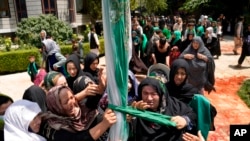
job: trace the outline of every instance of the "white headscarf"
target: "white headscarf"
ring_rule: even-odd
[[[47,40],[43,40],[42,43],[45,45],[47,53],[48,56],[52,55],[52,54],[60,52],[60,48],[56,43],[54,40],[50,39],[45,39]]]
[[[214,37],[217,38],[216,34],[214,32],[212,27],[209,27],[205,29],[208,31],[208,36],[207,43],[211,43],[212,41],[213,36]]]
[[[29,132],[28,130],[30,122],[37,116],[37,114],[41,112],[41,110],[37,103],[26,100],[18,100],[9,106],[6,111],[4,117],[4,140],[7,141],[16,141],[20,140],[27,141],[45,141],[47,140],[43,137],[35,133]]]

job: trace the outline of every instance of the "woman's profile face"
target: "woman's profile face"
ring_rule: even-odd
[[[59,95],[60,101],[62,108],[63,112],[64,110],[65,115],[70,117],[74,117],[78,114],[79,108],[78,103],[76,101],[75,97],[72,92],[68,89],[67,88],[63,88],[60,92]]]
[[[192,46],[196,51],[199,47],[199,42],[195,41],[192,42]]]
[[[90,68],[92,71],[96,71],[97,68],[99,63],[98,59],[96,59],[91,63]]]
[[[38,133],[40,128],[42,117],[41,119],[41,114],[37,114],[39,115],[35,116],[35,118],[31,121],[29,126],[34,133]]]

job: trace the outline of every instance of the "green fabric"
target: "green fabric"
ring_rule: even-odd
[[[217,31],[217,27],[215,25],[213,28],[213,31],[216,35]]]
[[[212,123],[211,119],[210,108],[210,101],[204,96],[199,94],[195,94],[190,103],[189,104],[197,115],[197,124],[198,130],[201,130],[201,132],[204,138],[207,139],[210,128],[211,123]]]
[[[148,42],[147,38],[145,34],[142,34],[143,38],[142,46],[142,50],[143,54],[145,53],[147,46],[147,42]]]
[[[153,27],[154,31],[156,31],[160,29],[158,26],[154,26],[156,27]]]
[[[4,120],[2,119],[0,119],[0,130],[3,130],[4,128]]]
[[[204,27],[201,25],[197,27],[197,36],[201,37],[204,33]]]
[[[105,54],[107,73],[107,87],[108,99],[109,103],[120,106],[124,107],[127,105],[128,83],[128,70],[129,62],[132,46],[131,32],[131,28],[130,5],[129,0],[102,0],[102,9],[103,21],[105,44]],[[112,125],[109,134],[109,139],[114,141],[119,140],[123,140],[121,141],[127,140],[128,136],[128,126],[126,120],[126,115],[122,113],[116,112],[117,120],[116,124]]]
[[[174,33],[175,37],[173,43],[174,46],[177,42],[178,41],[181,39],[181,32],[179,30],[175,30]]]
[[[147,120],[158,124],[168,126],[173,126],[175,127],[176,125],[177,124],[171,121],[171,116],[164,115],[159,113],[142,110],[138,110],[129,106],[124,107],[112,105],[113,104],[109,104],[108,107],[113,110],[121,112],[132,115],[133,116],[144,119],[145,120]]]
[[[38,68],[37,70],[36,63],[34,62],[30,63],[29,64],[27,70],[28,73],[31,77],[32,74],[36,75],[38,72]],[[31,69],[29,68],[33,67],[34,68],[33,71],[34,71],[33,73]]]
[[[171,37],[171,32],[166,28],[164,28],[162,32],[163,34],[166,38],[166,39],[170,39]]]
[[[54,81],[53,83],[53,79],[56,78],[54,77],[60,74],[59,72],[54,71],[50,71],[49,74],[48,72],[44,78],[44,84],[46,89],[48,90],[54,86],[55,86]]]

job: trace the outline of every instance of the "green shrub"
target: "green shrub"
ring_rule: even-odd
[[[19,72],[26,71],[28,66],[29,61],[28,58],[31,55],[35,55],[37,64],[41,64],[41,57],[40,53],[37,48],[28,46],[30,47],[28,48],[32,48],[34,49],[18,50],[7,52],[0,52],[0,74],[5,74]],[[61,45],[60,48],[61,48],[61,52],[63,55],[70,54],[72,51],[71,45]],[[104,44],[104,40],[102,39],[100,39],[100,54],[103,55],[105,54]],[[84,53],[84,57],[90,50],[89,43],[83,43]]]
[[[72,47],[71,49],[72,45],[60,45],[61,51],[61,52],[63,55],[70,54],[72,51]],[[100,54],[103,55],[105,54],[104,41],[104,39],[101,39],[99,40],[100,44]],[[86,54],[90,52],[90,47],[89,43],[83,43],[84,55],[85,57],[86,55]]]
[[[250,80],[246,80],[241,87],[238,92],[238,94],[242,100],[246,103],[246,104],[250,109]]]
[[[29,61],[28,58],[30,55],[34,55],[37,59],[36,60],[40,65],[40,59],[39,61],[40,55],[40,54],[38,50],[36,49],[31,49],[33,50],[12,51],[10,52],[0,53],[0,74],[5,74],[17,72],[26,71],[28,66]]]
[[[41,30],[45,30],[50,36],[52,36],[55,41],[60,42],[71,38],[73,31],[69,24],[59,20],[54,16],[50,14],[43,14],[36,17],[25,18],[19,23],[18,24],[16,34],[18,37],[18,38],[22,40],[24,44],[31,44],[29,45],[38,47],[41,46],[40,35]]]

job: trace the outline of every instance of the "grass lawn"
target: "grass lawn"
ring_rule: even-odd
[[[247,105],[250,109],[250,79],[249,79],[245,81],[241,87],[238,92],[238,94],[241,98]]]

